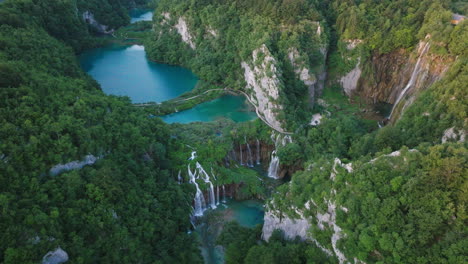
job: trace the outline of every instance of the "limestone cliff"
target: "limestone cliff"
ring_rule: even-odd
[[[157,24],[160,26],[165,26],[165,25],[169,26],[169,30],[171,33],[174,29],[180,36],[182,41],[188,45],[191,49],[195,49],[196,47],[194,40],[194,38],[191,33],[189,28],[185,17],[181,16],[177,18],[173,19],[173,18],[169,12],[163,12],[160,17],[161,19],[159,23]],[[160,35],[164,33],[162,29],[159,29],[159,33],[158,34]]]
[[[391,117],[392,120],[396,120],[400,117],[402,112],[412,103],[420,92],[426,89],[436,81],[442,78],[454,60],[454,57],[438,55],[431,51],[431,40],[429,35],[425,39],[420,41],[413,51],[407,51],[402,49],[396,50],[387,54],[379,54],[375,53],[366,61],[362,61],[359,57],[357,64],[351,71],[344,74],[339,80],[346,94],[349,96],[357,95],[371,103],[386,102],[384,103],[394,104],[394,112]],[[362,43],[362,41],[353,40],[345,42],[348,50],[352,50]],[[365,73],[362,72],[365,67]]]
[[[346,236],[337,224],[336,217],[338,209],[348,214],[348,209],[338,205],[335,199],[336,193],[336,189],[331,189],[328,195],[324,196],[324,205],[319,205],[312,199],[300,206],[290,204],[287,210],[281,209],[277,206],[277,200],[273,200],[268,203],[264,219],[264,224],[262,232],[262,238],[267,241],[275,229],[281,230],[286,238],[291,239],[298,237],[303,240],[308,240],[313,242],[328,255],[337,257],[340,263],[344,263],[347,259],[338,245],[338,241]],[[330,181],[334,182],[338,173],[350,173],[353,169],[351,164],[343,164],[340,159],[335,159],[330,172]],[[311,230],[314,226],[320,230],[328,230],[332,235],[328,238],[330,246],[324,245],[315,238],[311,232]],[[288,192],[286,196],[292,196],[293,192]]]
[[[96,20],[94,15],[93,13],[89,11],[85,11],[82,15],[83,20],[92,27],[98,32],[104,34],[112,34],[114,31],[114,29],[110,29],[109,26],[101,24],[100,22]]]
[[[293,118],[303,118],[295,114],[298,111],[308,110],[315,100],[317,95],[323,88],[326,76],[325,64],[328,48],[328,38],[324,25],[309,18],[271,23],[270,19],[278,19],[275,17],[269,18],[270,13],[264,14],[265,18],[257,20],[255,15],[249,6],[233,10],[223,3],[214,3],[210,5],[201,4],[196,7],[190,6],[186,3],[180,3],[187,8],[174,8],[170,5],[157,8],[153,23],[153,39],[147,42],[146,49],[148,55],[154,60],[171,64],[182,65],[190,69],[201,79],[212,85],[237,91],[246,97],[255,108],[259,117],[272,128],[281,133],[290,134],[288,128],[292,127]],[[221,10],[225,10],[226,15],[220,15]]]
[[[277,62],[268,49],[265,44],[252,52],[252,59],[249,63],[245,62],[241,63],[244,73],[245,82],[247,83],[246,92],[249,96],[249,101],[255,105],[258,115],[263,117],[264,121],[279,131],[283,131],[281,122],[278,120],[277,115],[283,108],[278,102],[279,98],[280,88],[283,85],[278,76]]]

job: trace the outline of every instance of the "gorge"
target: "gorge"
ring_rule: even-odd
[[[468,7],[463,1],[271,0],[254,1],[186,0],[92,0],[86,1],[0,0],[0,234],[0,263],[8,263],[370,263],[464,263],[466,256],[466,217],[467,143],[468,23],[463,19]]]

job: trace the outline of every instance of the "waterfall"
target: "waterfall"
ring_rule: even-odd
[[[194,151],[191,153],[191,158],[190,156],[189,160],[194,160],[196,157],[196,151]]]
[[[271,158],[268,170],[268,177],[276,179],[280,178],[279,177],[278,172],[279,174],[279,169],[280,161],[278,156],[277,155],[277,150],[279,146],[284,146],[288,144],[293,142],[291,136],[289,135],[282,136],[281,134],[275,135],[274,131],[271,135],[271,138],[275,145],[275,150],[273,150],[271,154]]]
[[[253,167],[253,158],[250,146],[246,139],[246,137],[244,137],[244,139],[246,143],[248,151],[247,164],[248,167]]]
[[[226,198],[225,187],[226,186],[222,185],[223,194],[223,198],[222,202],[225,203],[226,203]]]
[[[278,179],[279,163],[279,158],[276,154],[276,150],[273,150],[271,154],[271,159],[268,170],[268,177],[276,179]]]
[[[260,154],[260,144],[258,139],[256,139],[256,146],[257,148],[256,153],[257,151],[256,164],[259,165],[260,165],[260,159],[261,161]]]
[[[394,104],[391,112],[389,117],[388,117],[390,120],[395,109],[400,102],[402,98],[406,95],[407,91],[413,86],[420,71],[420,64],[423,56],[428,50],[430,46],[428,41],[424,47],[418,59],[409,81],[405,88],[403,90],[398,97]]]
[[[205,209],[206,209],[206,205],[205,200],[203,194],[199,188],[198,184],[196,182],[196,170],[193,174],[190,168],[190,163],[188,166],[188,172],[190,179],[190,183],[194,184],[196,188],[196,192],[194,200],[194,215],[197,216],[202,216]]]
[[[209,176],[200,164],[200,163],[197,162],[196,164],[199,174],[205,182],[205,183],[209,184],[210,189],[209,192],[209,200],[210,206],[212,209],[216,209],[216,204],[214,191],[214,187],[211,181]]]
[[[216,205],[218,205],[220,204],[219,187],[220,186],[217,186],[217,197],[216,202],[217,200]]]
[[[181,184],[183,180],[181,176],[181,172],[179,169],[178,176],[178,184]]]
[[[241,166],[244,166],[244,163],[242,161],[242,146],[243,145],[239,144],[239,148],[241,159]]]

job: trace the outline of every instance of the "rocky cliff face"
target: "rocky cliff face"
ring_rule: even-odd
[[[309,104],[312,106],[314,103],[317,94],[323,90],[324,84],[326,77],[326,72],[324,67],[320,67],[320,69],[316,75],[312,73],[310,69],[306,65],[300,61],[300,54],[297,48],[290,48],[288,52],[288,57],[289,61],[293,67],[295,73],[297,78],[301,80],[308,88],[309,98]],[[326,58],[327,49],[325,48],[321,50],[321,51]],[[317,34],[320,34],[320,26],[318,26]]]
[[[316,202],[310,200],[300,207],[294,205],[290,205],[287,211],[278,209],[275,200],[268,203],[264,219],[264,224],[262,232],[262,238],[267,241],[275,229],[283,231],[285,237],[291,239],[298,237],[303,240],[308,240],[314,243],[328,255],[337,257],[340,263],[345,263],[347,259],[338,245],[338,241],[345,236],[336,220],[337,211],[340,210],[347,213],[348,209],[338,205],[335,199],[336,193],[336,189],[331,189],[330,194],[323,198],[326,206],[325,211],[322,206],[318,206]],[[335,159],[330,174],[330,181],[334,181],[338,173],[349,173],[353,171],[352,164],[343,164],[340,159]],[[320,230],[327,230],[331,235],[329,239],[329,244],[331,244],[331,248],[328,248],[315,239],[310,230],[314,225]]]
[[[113,29],[109,29],[109,26],[101,24],[101,23],[96,20],[93,13],[89,11],[85,11],[82,15],[83,20],[92,27],[98,32],[104,34],[111,34],[115,31]]]
[[[325,60],[328,49],[328,40],[320,22],[304,19],[300,21],[271,25],[253,23],[252,16],[243,14],[236,10],[235,21],[228,21],[222,16],[204,16],[203,13],[218,12],[226,7],[221,3],[210,5],[200,4],[198,8],[204,12],[193,12],[181,9],[162,8],[157,10],[153,21],[154,45],[148,45],[148,54],[155,60],[172,64],[181,64],[191,69],[202,79],[208,83],[238,91],[243,94],[256,109],[257,115],[272,128],[281,133],[289,134],[287,130],[289,123],[284,116],[296,116],[290,112],[297,110],[296,104],[300,101],[300,107],[308,108],[305,98],[309,98],[309,105],[313,104],[317,94],[323,89],[325,78]],[[277,32],[282,32],[280,38]],[[297,80],[303,82],[303,86]]]
[[[255,105],[258,115],[261,115],[263,120],[271,126],[279,131],[283,131],[281,122],[278,120],[277,115],[283,108],[278,102],[280,91],[280,86],[283,85],[278,77],[277,62],[264,43],[261,47],[253,51],[252,56],[252,60],[249,62],[242,62],[241,66],[244,70],[244,77],[247,84],[245,89],[247,94],[249,95],[249,101]]]
[[[454,60],[454,58],[447,56],[436,55],[430,51],[430,37],[426,37],[426,39],[420,42],[412,52],[408,52],[402,49],[386,54],[374,54],[369,61],[364,62],[359,58],[357,64],[354,69],[343,76],[339,80],[345,92],[348,96],[357,95],[371,103],[385,102],[391,104],[398,103],[395,107],[396,111],[392,116],[392,120],[398,119],[404,109],[412,103],[417,95],[423,90],[428,88],[431,84],[443,77],[444,73],[447,71]],[[353,41],[348,43],[348,50],[352,50],[362,42]],[[363,68],[367,69],[365,74],[361,73]]]

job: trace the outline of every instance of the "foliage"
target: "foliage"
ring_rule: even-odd
[[[172,170],[175,166],[167,155],[178,145],[170,144],[168,127],[158,119],[149,119],[144,112],[132,106],[128,99],[104,95],[96,83],[80,70],[72,49],[64,44],[61,39],[78,50],[86,43],[88,34],[80,19],[75,16],[74,1],[36,1],[21,0],[4,2],[0,6],[0,97],[0,181],[0,263],[36,263],[49,251],[61,246],[76,263],[106,262],[111,263],[199,263],[201,259],[193,238],[188,235],[190,206],[186,202],[192,192],[191,185],[177,185]],[[52,176],[48,171],[56,165],[82,159],[90,153],[100,158],[94,165]]]
[[[466,129],[466,121],[468,109],[466,98],[466,84],[468,81],[468,61],[462,56],[451,68],[444,78],[430,87],[428,90],[422,92],[419,97],[405,112],[401,118],[396,124],[387,126],[372,134],[367,135],[363,138],[357,139],[352,143],[352,148],[355,156],[364,155],[388,148],[396,150],[404,146],[415,147],[422,143],[436,144],[440,142],[445,130],[451,127],[459,129]]]
[[[288,241],[284,239],[282,234],[279,230],[275,230],[268,242],[259,242],[261,234],[261,225],[252,230],[241,226],[235,222],[232,222],[227,224],[222,233],[218,239],[218,243],[224,246],[226,250],[226,255],[225,257],[226,263],[260,263],[264,264],[285,263],[334,263],[334,259],[329,259],[322,251],[312,244],[304,243],[299,240],[292,241]]]
[[[376,154],[376,159],[362,158],[352,163],[353,171],[349,173],[325,159],[312,163],[309,170],[295,174],[290,186],[283,186],[275,196],[274,203],[283,213],[294,214],[294,208],[299,208],[307,216],[312,218],[313,226],[317,221],[317,213],[325,213],[329,199],[336,204],[336,222],[346,235],[338,241],[339,249],[343,251],[348,259],[356,257],[363,261],[373,263],[463,263],[465,256],[462,249],[466,243],[466,190],[468,171],[467,163],[468,151],[462,144],[445,144],[431,147],[421,146],[416,150],[401,149],[399,155],[388,156],[383,153]],[[322,229],[314,228],[311,235],[326,247],[331,244],[330,235],[321,236]],[[304,204],[312,199],[318,205],[305,208]],[[336,171],[336,181],[329,180],[333,166]],[[284,201],[285,195],[291,199]]]
[[[280,91],[279,103],[286,108],[277,115],[288,122],[289,126],[294,127],[294,122],[306,120],[308,116],[308,91],[306,86],[297,78],[288,56],[292,48],[298,49],[300,64],[309,69],[312,75],[320,71],[323,67],[324,57],[321,50],[326,46],[327,36],[323,31],[321,35],[316,34],[319,26],[318,22],[322,19],[315,6],[309,1],[281,1],[277,0],[261,1],[252,1],[238,0],[227,3],[223,1],[159,1],[155,16],[154,26],[156,34],[149,38],[145,44],[149,57],[157,61],[173,64],[182,65],[189,68],[203,80],[216,85],[220,88],[226,88],[243,91],[246,85],[244,78],[244,70],[241,66],[242,62],[260,64],[260,59],[253,63],[252,52],[265,44],[269,52],[275,59],[274,65],[277,69]],[[195,49],[190,48],[188,44],[184,43],[175,27],[179,22],[183,18],[188,28],[187,34],[191,36]],[[266,55],[259,53],[259,58]],[[265,73],[271,76],[272,71]]]

